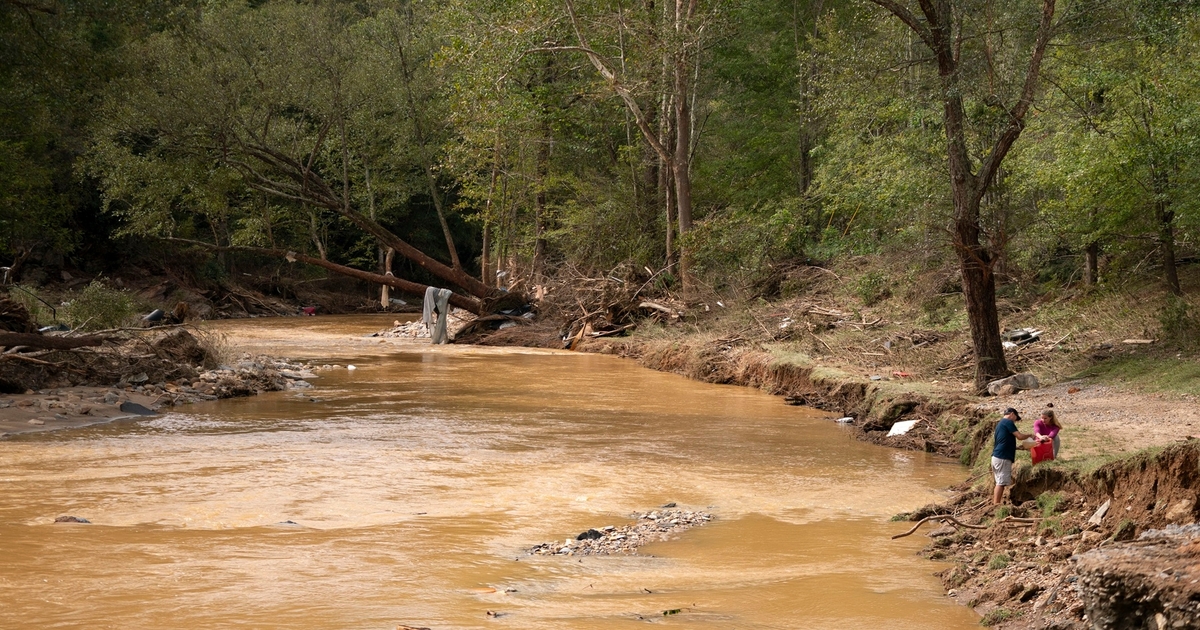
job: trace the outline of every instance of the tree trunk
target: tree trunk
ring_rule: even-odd
[[[454,244],[453,235],[446,218],[443,206],[443,200],[434,175],[432,168],[426,165],[425,169],[430,193],[435,209],[447,246],[452,268],[457,269],[462,269],[461,264],[455,243]]]
[[[48,336],[37,333],[0,332],[0,347],[6,347],[10,348],[20,346],[34,348],[68,350],[83,347],[92,347],[101,345],[108,338],[101,336],[70,337]]]
[[[395,252],[394,248],[389,247],[384,257],[383,264],[383,276],[394,277],[392,273],[392,268]],[[390,293],[388,284],[381,284],[381,297],[380,299],[382,308],[387,309],[390,305]]]
[[[1176,296],[1182,296],[1183,294],[1178,276],[1176,256],[1175,255],[1173,221],[1175,213],[1169,209],[1169,202],[1157,202],[1156,207],[1156,214],[1159,224],[1159,242],[1162,249],[1162,257],[1165,283],[1169,291]]]
[[[683,239],[692,228],[692,191],[690,175],[691,151],[691,109],[688,60],[685,50],[681,49],[675,53],[673,68],[674,77],[675,125],[675,140],[673,165],[679,238]],[[688,22],[695,7],[695,0],[688,0],[686,9],[684,0],[676,0],[675,27],[677,36],[682,37],[689,27]],[[679,273],[685,295],[693,287],[690,277],[691,257],[685,245],[680,248]]]
[[[1086,247],[1084,253],[1084,283],[1088,286],[1095,286],[1098,282],[1098,260],[1100,248],[1098,241],[1091,241]]]
[[[545,235],[546,231],[547,213],[546,179],[549,169],[551,139],[549,126],[544,112],[540,136],[536,153],[536,164],[534,205],[535,217],[535,241],[533,267],[535,282],[541,283],[545,275],[545,258],[547,246]]]
[[[941,79],[941,92],[954,213],[954,246],[959,257],[966,305],[976,363],[975,386],[981,392],[989,381],[1009,375],[1000,335],[995,300],[995,256],[982,244],[979,209],[983,196],[993,184],[1003,160],[1024,128],[1024,118],[1034,100],[1045,50],[1052,35],[1056,0],[1042,0],[1041,18],[1019,96],[1011,106],[1005,108],[1008,114],[997,130],[985,130],[985,137],[994,137],[990,153],[984,156],[976,174],[967,147],[966,118],[959,81],[961,42],[956,38],[955,13],[950,2],[920,2],[920,17],[896,0],[870,0],[894,15],[913,31],[931,51]]]

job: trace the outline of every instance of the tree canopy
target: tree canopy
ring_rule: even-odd
[[[1176,267],[1192,259],[1197,228],[1200,7],[1192,0],[1053,2],[851,0],[505,1],[419,0],[110,3],[103,0],[0,0],[0,125],[0,250],[18,274],[24,260],[87,260],[116,239],[176,239],[322,260],[326,267],[380,273],[389,247],[407,261],[397,273],[418,284],[448,284],[479,310],[499,297],[499,288],[531,288],[564,265],[599,276],[619,267],[646,272],[681,290],[735,291],[762,281],[765,268],[893,249],[919,249],[914,265],[958,265],[979,358],[997,354],[995,292],[1006,283],[1049,274],[1064,255],[1074,261],[1057,281],[1101,283],[1113,272],[1151,259],[1169,291],[1182,293]],[[1005,372],[1003,361],[980,370],[981,379]]]

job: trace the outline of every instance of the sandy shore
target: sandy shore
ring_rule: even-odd
[[[111,422],[115,420],[142,417],[142,415],[131,410],[129,402],[154,412],[161,406],[159,397],[116,388],[98,387],[72,387],[25,394],[12,395],[0,397],[0,439],[24,433],[70,429]]]

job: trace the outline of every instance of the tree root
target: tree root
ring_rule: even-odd
[[[975,529],[979,530],[988,529],[988,526],[972,525],[966,524],[959,521],[952,515],[933,515],[925,518],[918,522],[907,532],[891,536],[892,540],[908,536],[914,533],[925,523],[931,521],[948,521],[956,526],[969,529]]]

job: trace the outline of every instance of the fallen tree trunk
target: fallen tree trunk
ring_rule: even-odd
[[[67,350],[82,347],[99,346],[108,338],[103,336],[69,337],[48,336],[35,333],[24,333],[0,332],[0,346],[7,347],[15,347],[20,346],[33,348]]]
[[[193,245],[216,251],[237,251],[253,253],[283,258],[291,262],[301,262],[321,267],[338,274],[392,287],[416,295],[423,295],[429,286],[388,275],[383,275],[361,270],[287,250],[244,246],[219,246],[195,240],[175,238],[166,238],[167,241]],[[492,305],[476,298],[452,293],[449,304],[481,315]]]

